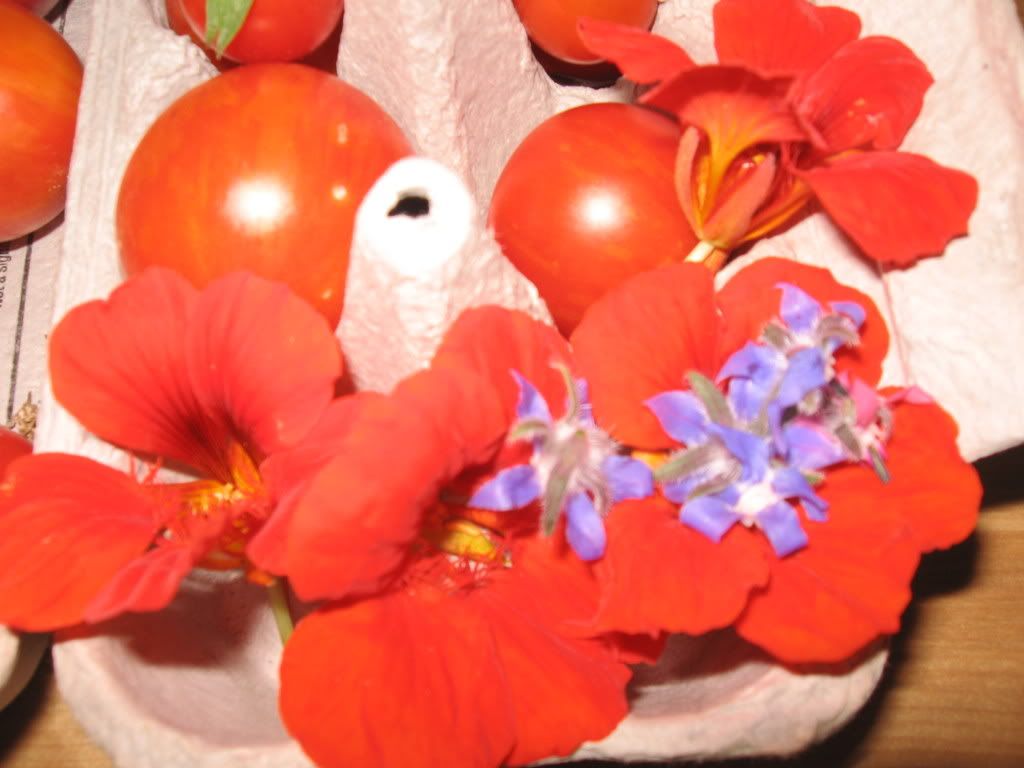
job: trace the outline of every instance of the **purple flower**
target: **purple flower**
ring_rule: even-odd
[[[529,463],[516,465],[502,470],[478,489],[468,503],[472,507],[497,511],[516,510],[540,499],[542,507],[541,527],[545,534],[552,533],[560,516],[565,514],[567,540],[579,557],[586,561],[598,560],[605,552],[606,538],[603,519],[613,504],[621,500],[645,498],[654,492],[652,472],[644,463],[621,454],[613,439],[595,424],[587,401],[585,381],[573,379],[567,370],[562,370],[569,396],[565,416],[554,421],[547,403],[535,387],[518,372],[510,371],[518,385],[517,421],[510,431],[510,440],[529,440],[534,448]]]

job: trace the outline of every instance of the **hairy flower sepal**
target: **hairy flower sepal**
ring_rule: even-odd
[[[607,541],[603,521],[614,503],[624,500],[645,498],[653,492],[653,478],[650,469],[642,462],[623,455],[614,440],[594,423],[587,400],[585,382],[574,379],[566,366],[558,364],[554,366],[562,375],[568,393],[565,415],[555,421],[546,401],[533,384],[517,371],[510,371],[518,387],[517,420],[509,432],[509,442],[528,441],[532,447],[530,462],[504,468],[475,492],[468,502],[470,507],[495,511],[517,510],[540,499],[541,505],[540,527],[544,535],[551,536],[561,516],[566,517],[566,538],[576,554],[587,562],[603,556]]]

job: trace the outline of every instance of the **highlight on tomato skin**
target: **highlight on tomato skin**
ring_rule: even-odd
[[[603,61],[584,45],[577,32],[577,20],[581,17],[590,17],[611,22],[648,29],[654,21],[659,0],[513,0],[517,12],[531,39],[542,49],[567,65],[594,64]]]
[[[188,92],[156,119],[137,147],[123,178],[115,216],[122,265],[129,276],[153,265],[177,270],[197,287],[234,270],[249,270],[265,278],[286,283],[335,326],[339,321],[356,210],[370,187],[393,162],[411,153],[411,147],[394,121],[366,95],[332,75],[296,64],[261,64],[236,68]]]
[[[296,61],[314,53],[338,27],[344,8],[344,0],[302,0],[301,4],[293,0],[254,0],[250,10],[237,34],[224,52],[224,58],[239,63],[281,62]],[[183,16],[195,35],[201,40],[206,38],[206,0],[168,0],[169,4],[176,1],[180,3]]]
[[[18,3],[3,0],[0,4],[0,242],[22,237],[46,224],[63,211],[83,73],[81,62],[66,41],[46,22]]]
[[[490,223],[505,255],[536,286],[562,333],[571,333],[586,309],[607,291],[637,273],[672,262],[682,261],[697,242],[677,200],[672,174],[681,131],[675,121],[649,109],[631,105],[606,103],[582,106],[554,115],[531,132],[512,154],[495,187],[490,210]]]

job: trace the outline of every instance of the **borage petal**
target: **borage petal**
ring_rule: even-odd
[[[445,599],[422,601],[401,591],[348,606],[323,609],[302,620],[286,646],[281,666],[280,712],[288,729],[318,766],[332,767],[385,765],[418,768],[451,765],[488,768],[504,763],[514,744],[515,721],[506,690],[506,680],[488,624],[461,600]]]
[[[748,265],[736,273],[718,294],[717,301],[725,320],[721,342],[721,357],[726,358],[749,341],[759,341],[764,326],[770,321],[779,317],[782,291],[777,287],[779,283],[794,284],[824,305],[832,301],[854,301],[865,311],[866,318],[860,330],[861,340],[857,348],[840,348],[836,354],[836,370],[849,372],[872,384],[878,381],[888,347],[889,335],[885,322],[871,299],[861,292],[837,282],[827,270],[779,258],[765,258]]]
[[[847,44],[819,68],[796,81],[790,94],[794,111],[820,149],[835,153],[851,149],[871,147],[882,150],[897,149],[920,113],[926,91],[934,81],[924,64],[900,41],[885,37],[869,37]]]
[[[590,308],[571,338],[580,372],[589,383],[594,415],[600,425],[621,442],[634,447],[657,449],[674,447],[674,442],[664,431],[653,414],[644,404],[651,397],[684,386],[684,375],[693,369],[711,377],[717,370],[715,354],[719,320],[715,311],[712,278],[708,269],[698,264],[682,264],[657,269],[637,276],[607,294]]]
[[[884,264],[907,267],[922,257],[941,253],[953,237],[967,233],[969,219],[977,202],[978,182],[968,173],[938,165],[927,157],[903,152],[880,152],[853,153],[835,158],[822,165],[800,173],[800,177],[808,184],[831,218],[868,256]]]
[[[580,38],[589,50],[603,59],[614,63],[626,78],[640,84],[649,84],[663,80],[694,66],[693,61],[685,51],[670,40],[635,27],[582,16],[577,23],[577,30]]]
[[[60,454],[39,454],[14,461],[8,469],[0,509],[0,624],[33,631],[47,631],[76,624],[84,620],[89,604],[123,568],[144,553],[157,534],[164,509],[157,491],[151,486],[141,486],[126,474],[84,458]]]
[[[769,4],[762,0],[719,0],[713,10],[716,51],[720,62],[748,67],[766,75],[792,75],[817,68],[845,44],[858,38],[861,26],[859,17],[853,12],[837,7],[817,7],[804,0],[777,0]]]

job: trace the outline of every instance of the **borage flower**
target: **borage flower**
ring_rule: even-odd
[[[816,200],[836,223],[868,256],[882,263],[905,266],[926,255],[940,254],[950,239],[965,232],[977,199],[977,182],[968,174],[938,165],[925,156],[896,150],[919,114],[925,93],[934,80],[922,62],[901,41],[877,35],[859,39],[860,19],[855,13],[837,7],[816,7],[806,0],[721,0],[714,6],[714,35],[719,64],[697,66],[679,46],[653,34],[596,20],[581,21],[580,33],[590,49],[617,64],[629,79],[654,86],[640,96],[640,103],[675,114],[684,128],[675,171],[680,203],[702,246],[691,258],[719,260],[731,250],[791,223]]]
[[[277,560],[301,599],[326,602],[300,622],[285,649],[281,670],[281,710],[286,726],[316,762],[323,765],[482,766],[523,763],[572,752],[582,741],[605,736],[628,711],[624,688],[631,674],[608,639],[584,636],[598,604],[598,586],[590,566],[567,544],[566,527],[573,525],[572,498],[589,497],[592,512],[602,507],[595,490],[611,482],[600,475],[612,441],[599,439],[577,404],[565,409],[567,372],[574,368],[568,346],[555,330],[507,309],[487,308],[465,312],[449,331],[430,368],[403,381],[390,395],[364,398],[347,431],[317,457],[310,476],[281,472],[295,488],[279,492],[289,498],[288,548]],[[504,492],[512,498],[499,513],[474,508],[470,497],[495,499]],[[528,499],[562,497],[548,513],[554,532],[545,536],[539,506]],[[515,468],[525,482],[488,484],[498,472]],[[505,441],[517,424],[527,424],[526,441]],[[591,525],[576,547],[594,545]],[[530,461],[530,456],[554,457],[553,465]],[[310,458],[306,447],[297,450],[297,465]],[[292,461],[288,452],[271,461]],[[550,478],[563,492],[546,487]]]
[[[34,455],[11,465],[0,492],[0,623],[25,629],[46,630],[82,622],[98,622],[121,612],[159,610],[173,598],[179,583],[192,567],[248,569],[255,580],[266,576],[251,569],[244,552],[249,538],[273,513],[258,467],[268,455],[300,440],[329,404],[342,369],[338,343],[323,319],[284,286],[241,273],[224,277],[200,292],[173,272],[154,268],[120,286],[106,301],[93,301],[73,309],[53,331],[50,344],[51,381],[56,398],[91,432],[111,443],[195,476],[195,480],[177,483],[139,482],[136,477],[81,457],[57,454]]]
[[[595,303],[571,338],[579,370],[590,382],[594,416],[623,444],[648,451],[667,498],[621,504],[608,515],[608,551],[595,568],[606,594],[598,624],[636,632],[675,628],[705,617],[728,601],[738,634],[788,662],[838,661],[880,636],[897,630],[920,553],[957,543],[971,531],[981,499],[976,472],[958,456],[953,419],[915,390],[874,392],[889,339],[882,318],[868,297],[836,283],[826,271],[770,258],[741,270],[716,296],[709,271],[699,265],[678,265],[638,276]]]

